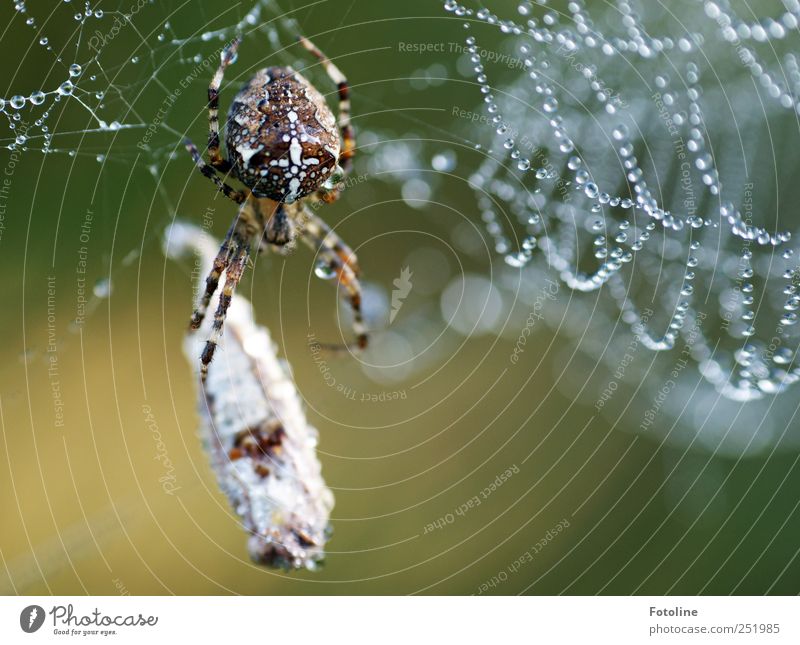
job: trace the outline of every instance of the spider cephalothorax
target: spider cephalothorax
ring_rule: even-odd
[[[340,138],[335,118],[322,96],[302,75],[287,67],[271,67],[258,72],[235,97],[229,112],[226,128],[226,146],[234,174],[257,196],[290,203],[314,193],[334,175],[340,151]]]
[[[225,283],[214,318],[211,335],[201,356],[201,375],[205,377],[219,339],[233,292],[242,275],[251,251],[271,246],[281,249],[298,237],[316,252],[319,261],[327,265],[347,294],[352,308],[358,349],[367,346],[367,336],[361,313],[361,293],[356,256],[326,223],[307,207],[308,202],[331,202],[339,197],[341,180],[351,167],[355,143],[349,112],[349,90],[345,77],[309,40],[300,37],[301,44],[318,59],[337,87],[339,102],[338,123],[321,93],[300,74],[288,67],[271,67],[258,71],[235,97],[229,112],[225,140],[229,159],[221,156],[218,117],[219,90],[225,70],[235,59],[239,43],[238,37],[223,50],[220,64],[208,89],[209,130],[207,164],[191,141],[186,140],[186,146],[202,174],[212,180],[221,192],[241,206],[229,230],[206,280],[206,290],[191,320],[191,328],[198,329],[224,272]],[[223,181],[217,173],[229,175],[245,184],[245,191],[236,190]]]

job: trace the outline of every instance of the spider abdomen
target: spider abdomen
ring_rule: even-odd
[[[316,191],[328,178],[337,166],[341,142],[335,118],[322,95],[300,74],[288,67],[271,67],[258,71],[235,97],[229,111],[225,139],[229,158],[236,176],[258,197],[264,197],[281,202],[291,203]]]

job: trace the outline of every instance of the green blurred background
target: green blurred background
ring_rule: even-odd
[[[0,246],[3,286],[0,392],[1,590],[8,594],[260,594],[681,593],[798,593],[799,484],[795,398],[719,409],[751,431],[743,440],[716,451],[714,438],[695,442],[705,398],[687,398],[700,378],[690,369],[674,403],[677,413],[659,415],[659,432],[636,433],[653,392],[622,391],[601,415],[593,407],[613,369],[582,351],[582,343],[611,343],[612,365],[631,338],[591,322],[598,295],[573,297],[563,286],[547,315],[581,332],[558,333],[536,326],[519,364],[508,360],[540,284],[526,284],[527,299],[515,297],[514,279],[494,295],[498,309],[476,334],[455,333],[446,323],[442,292],[467,274],[473,282],[505,276],[502,259],[483,247],[479,212],[465,182],[478,162],[467,127],[453,123],[452,106],[475,109],[479,94],[456,71],[450,44],[463,42],[462,22],[435,2],[328,1],[267,3],[262,23],[285,12],[334,59],[349,77],[360,147],[355,173],[364,177],[321,214],[355,248],[377,301],[388,298],[402,267],[412,267],[415,286],[389,332],[379,328],[365,369],[356,358],[331,359],[332,372],[352,398],[325,384],[306,346],[306,333],[338,339],[336,291],[313,275],[313,257],[303,249],[288,258],[260,256],[240,287],[292,366],[311,421],[319,430],[323,475],[337,497],[326,565],[318,572],[283,573],[261,569],[247,560],[244,534],[220,493],[196,435],[195,391],[181,346],[192,300],[191,264],[165,260],[159,240],[173,217],[206,224],[221,237],[236,211],[194,170],[179,141],[185,132],[201,143],[205,137],[204,97],[210,68],[202,67],[168,111],[146,151],[136,146],[170,94],[221,42],[199,34],[232,26],[250,11],[252,3],[147,3],[94,60],[87,39],[107,31],[131,2],[102,4],[103,18],[73,19],[82,3],[29,8],[25,15],[3,5],[3,96],[58,88],[73,61],[83,65],[74,94],[54,105],[48,120],[54,153],[42,155],[40,131],[23,153],[0,150],[0,166],[13,165]],[[256,67],[303,60],[284,18],[273,41],[264,29],[248,34],[223,86],[222,105]],[[148,405],[176,476],[177,493],[165,495],[153,424],[145,419]],[[638,352],[634,359],[645,377],[669,370],[677,357]],[[463,516],[454,513],[512,466],[519,471]],[[459,158],[452,175],[431,170],[431,157],[445,149]],[[84,322],[75,325],[84,260],[89,300]],[[78,100],[105,120],[138,126],[97,133],[98,121]],[[398,43],[443,43],[444,51],[408,52]],[[307,73],[332,101],[333,89],[318,68]],[[484,40],[501,47],[501,34],[486,30]],[[402,400],[373,401],[388,392],[402,392]],[[30,103],[20,111],[24,119],[39,118]],[[508,570],[533,549],[531,560]],[[45,33],[53,52],[38,44]],[[497,3],[514,15],[515,3]],[[776,421],[757,426],[770,413]]]

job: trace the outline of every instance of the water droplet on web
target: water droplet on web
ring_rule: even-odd
[[[557,111],[558,107],[558,100],[554,97],[550,96],[545,99],[543,103],[543,108],[545,112],[552,113]]]
[[[512,255],[506,255],[504,258],[505,263],[513,268],[521,268],[528,264],[531,260],[531,256],[523,252],[519,252]]]
[[[44,92],[40,91],[36,91],[31,94],[29,98],[30,102],[34,105],[41,105],[44,101],[46,96]]]
[[[620,124],[612,131],[612,135],[615,140],[620,141],[627,139],[629,133],[628,128],[625,124]]]
[[[10,99],[10,103],[11,107],[18,110],[22,108],[25,104],[26,100],[24,96],[19,95],[15,95]]]
[[[76,77],[80,75],[82,71],[82,70],[81,66],[75,63],[74,63],[69,66],[69,73],[70,77]]]
[[[315,265],[314,272],[317,277],[321,279],[328,280],[332,279],[336,277],[336,272],[326,261],[321,260]]]
[[[72,94],[74,87],[73,83],[71,81],[67,80],[59,86],[58,90],[58,94],[64,96]]]
[[[689,216],[686,221],[693,228],[698,229],[703,227],[705,221],[701,217],[697,216]]]

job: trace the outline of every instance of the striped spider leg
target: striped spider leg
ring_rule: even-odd
[[[225,274],[225,281],[214,316],[210,335],[201,354],[201,379],[205,380],[223,329],[225,319],[235,290],[243,275],[253,246],[257,248],[263,233],[262,218],[256,200],[250,195],[242,205],[236,218],[229,229],[212,264],[211,270],[206,279],[206,288],[191,318],[190,325],[191,330],[199,329],[205,317],[211,299],[218,288],[221,277]]]
[[[332,229],[305,204],[296,204],[287,207],[296,223],[296,234],[336,276],[337,282],[345,294],[353,313],[353,329],[356,339],[354,345],[324,345],[328,350],[347,349],[365,350],[368,344],[368,334],[362,312],[362,293],[359,277],[360,271],[356,255]]]

